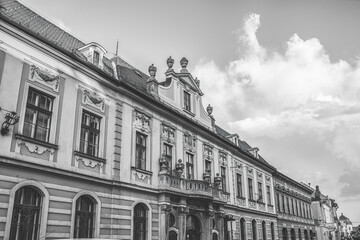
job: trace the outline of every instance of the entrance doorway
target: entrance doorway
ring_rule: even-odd
[[[201,232],[200,226],[200,222],[199,222],[198,218],[192,215],[190,215],[187,217],[186,226],[186,240],[200,240]]]

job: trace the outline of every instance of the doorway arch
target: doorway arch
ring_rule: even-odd
[[[201,227],[199,219],[195,216],[194,215],[190,215],[187,217],[186,224],[186,239],[189,240],[200,240],[201,234]]]

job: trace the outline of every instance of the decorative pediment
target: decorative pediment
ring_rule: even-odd
[[[186,132],[184,134],[184,147],[186,151],[195,152],[196,150],[196,136],[193,134]]]
[[[49,87],[55,91],[56,92],[58,92],[59,88],[60,76],[59,74],[48,70],[49,69],[44,69],[34,65],[31,65],[31,67],[29,75],[29,79],[32,81],[38,82],[44,85]]]
[[[83,91],[82,103],[85,105],[88,105],[93,107],[103,112],[105,111],[105,99],[100,96],[95,92],[91,92],[85,89]]]
[[[208,145],[204,144],[203,153],[203,155],[205,159],[210,160],[212,161],[213,159],[213,147],[212,147]]]
[[[135,112],[135,119],[133,124],[134,128],[135,128],[143,132],[151,133],[150,122],[150,117],[143,113],[136,111]]]

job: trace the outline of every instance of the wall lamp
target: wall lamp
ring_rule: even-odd
[[[16,115],[16,112],[12,111],[9,111],[0,107],[0,111],[2,110],[6,112],[7,112],[5,116],[5,122],[2,123],[1,128],[1,132],[0,130],[1,135],[5,135],[9,132],[9,128],[11,125],[15,125],[19,120],[19,116]]]

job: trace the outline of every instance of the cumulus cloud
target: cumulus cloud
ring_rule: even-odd
[[[313,38],[304,40],[296,33],[287,40],[285,50],[281,52],[270,50],[259,44],[256,33],[260,25],[260,16],[256,14],[250,14],[245,20],[239,35],[240,49],[238,59],[229,63],[226,69],[221,69],[212,61],[203,61],[197,64],[194,74],[204,81],[202,87],[205,94],[204,101],[214,106],[214,114],[217,122],[246,139],[253,139],[263,137],[277,139],[296,134],[316,133],[317,137],[323,141],[329,151],[341,160],[346,160],[348,164],[360,166],[360,160],[356,157],[360,155],[360,108],[360,61],[353,65],[343,60],[332,62],[328,54],[319,39]]]
[[[360,168],[352,168],[354,169],[350,169],[345,172],[340,176],[339,181],[341,183],[345,185],[341,188],[341,195],[344,197],[349,197],[350,199],[354,197],[359,197],[360,195]]]

